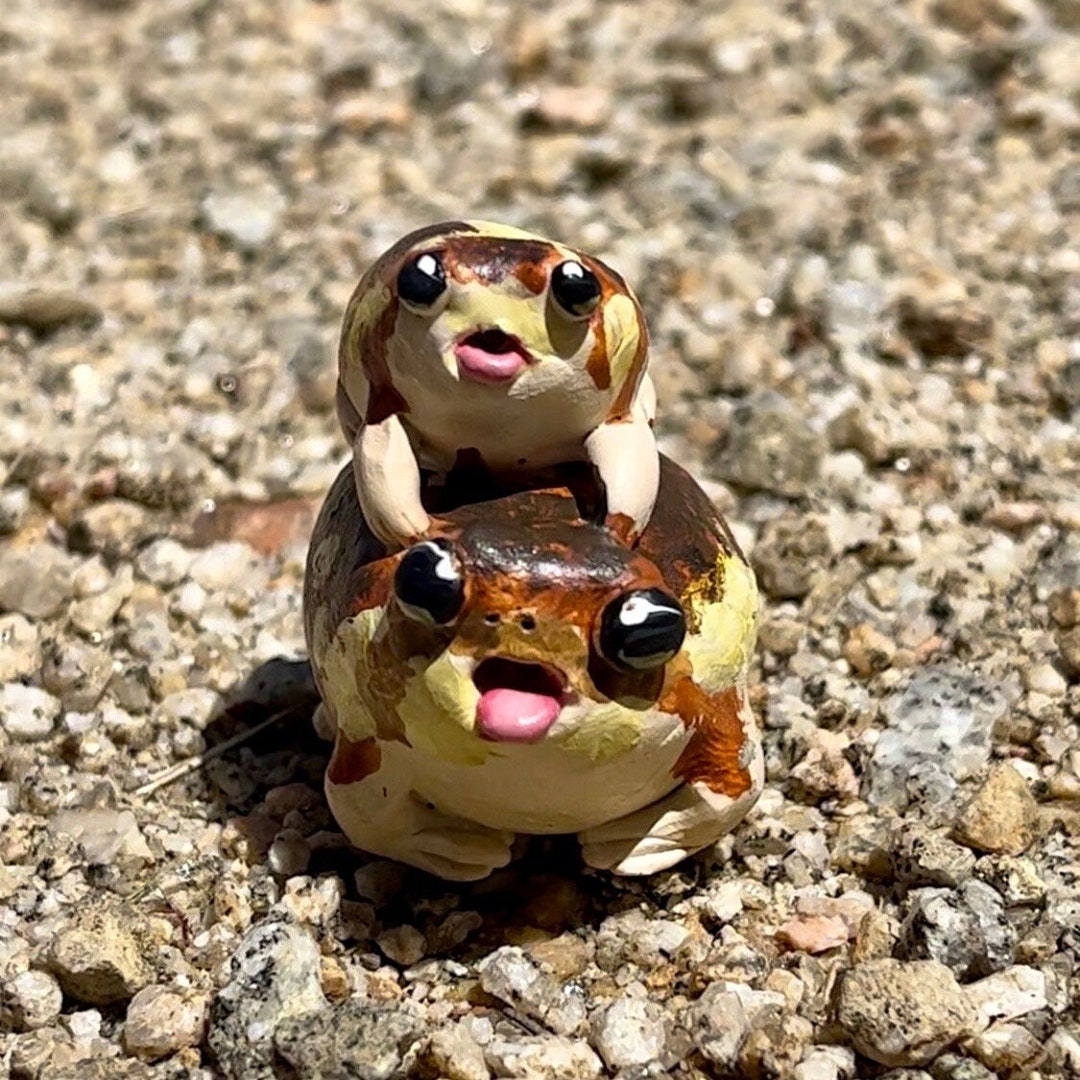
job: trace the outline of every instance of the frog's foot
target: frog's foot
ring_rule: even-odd
[[[334,741],[337,731],[337,723],[335,718],[325,702],[320,702],[312,716],[312,724],[316,734],[319,738],[330,742]]]
[[[402,837],[397,853],[390,853],[394,857],[447,880],[464,881],[480,880],[510,861],[514,833],[496,830],[444,814],[428,804],[422,804],[415,795],[418,804],[409,816],[409,834]]]
[[[608,823],[579,833],[583,857],[587,865],[625,875],[647,875],[669,868],[688,856],[712,844],[731,829],[745,814],[757,797],[757,791],[732,799],[715,793],[701,783],[684,783],[667,796],[644,808]]]
[[[412,865],[447,880],[466,881],[479,880],[510,861],[514,833],[492,829],[443,812],[412,790],[404,755],[395,746],[386,753],[338,753],[344,741],[339,739],[338,748],[327,774],[326,793],[332,812],[351,842],[363,850]]]

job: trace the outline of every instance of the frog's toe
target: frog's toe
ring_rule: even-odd
[[[478,880],[509,863],[514,834],[471,825],[463,822],[461,827],[449,826],[425,829],[411,837],[413,852],[408,861],[443,878],[463,881]]]
[[[337,732],[337,722],[325,702],[320,702],[313,713],[312,720],[313,727],[317,736],[325,741],[334,742]]]
[[[638,876],[656,873],[675,865],[695,851],[665,838],[647,836],[642,838],[582,844],[582,856],[588,866],[627,876]]]

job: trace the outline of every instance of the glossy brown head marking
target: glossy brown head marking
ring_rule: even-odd
[[[441,252],[447,274],[460,284],[478,280],[490,285],[500,284],[509,276],[515,277],[535,296],[546,288],[549,270],[559,259],[558,252],[548,243],[542,240],[476,235],[451,236],[431,250]]]

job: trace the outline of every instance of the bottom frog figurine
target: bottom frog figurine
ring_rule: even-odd
[[[752,571],[714,507],[689,475],[665,458],[655,512],[636,549],[626,549],[602,527],[582,519],[568,488],[529,491],[459,507],[445,515],[446,532],[389,557],[362,520],[350,469],[339,474],[317,520],[309,553],[304,599],[306,633],[325,718],[336,742],[326,775],[326,794],[335,817],[354,845],[453,880],[477,880],[509,862],[514,834],[577,833],[586,863],[627,875],[659,872],[715,841],[742,819],[761,793],[764,769],[759,734],[748,700],[746,681],[755,635],[759,599]]]

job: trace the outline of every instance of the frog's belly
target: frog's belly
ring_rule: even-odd
[[[690,736],[680,719],[663,712],[643,713],[640,736],[634,746],[599,760],[590,754],[549,739],[535,744],[488,743],[488,758],[480,765],[454,764],[394,745],[390,752],[409,754],[413,791],[443,811],[494,828],[526,833],[571,833],[605,823],[642,808],[667,794],[679,784],[672,771]]]
[[[402,418],[414,438],[418,456],[424,466],[442,471],[455,466],[459,450],[477,451],[489,468],[499,471],[518,468],[540,468],[584,458],[584,439],[604,418],[611,404],[606,397],[592,390],[559,390],[535,399],[518,400],[491,393],[487,386],[459,390],[458,396],[433,397],[425,392],[417,406]]]

